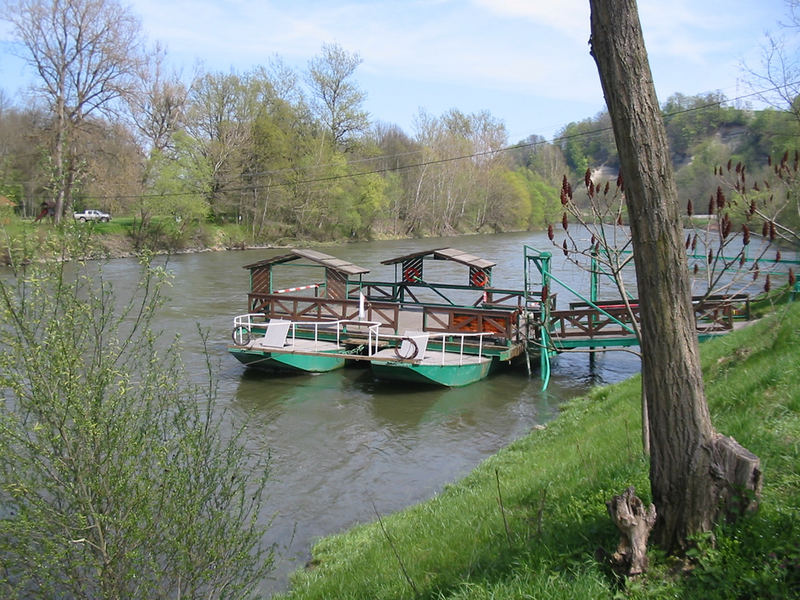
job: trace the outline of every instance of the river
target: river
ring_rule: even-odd
[[[234,315],[246,312],[249,273],[242,266],[284,252],[279,249],[173,255],[166,263],[174,278],[169,300],[156,325],[166,332],[181,334],[189,377],[202,381],[206,366],[198,341],[197,322],[209,330],[211,360],[218,368],[220,405],[236,420],[250,419],[245,440],[252,450],[273,457],[263,520],[272,520],[267,539],[278,551],[273,580],[265,584],[264,592],[286,589],[288,573],[306,564],[314,540],[358,523],[376,520],[376,511],[384,515],[434,496],[444,485],[465,475],[479,463],[534,427],[553,418],[562,402],[596,384],[620,381],[639,370],[638,358],[626,352],[609,352],[599,356],[591,369],[586,354],[563,355],[555,364],[549,389],[543,393],[538,375],[529,378],[524,368],[497,374],[484,381],[459,389],[412,388],[374,381],[366,368],[349,368],[321,375],[277,376],[248,371],[227,352]],[[465,237],[371,242],[325,247],[320,250],[372,270],[366,279],[392,278],[392,268],[380,265],[380,261],[416,251],[451,246],[498,263],[493,272],[494,287],[523,289],[523,244],[543,249],[552,248],[545,234],[518,233]],[[554,252],[554,272],[577,290],[588,295],[589,275],[563,262],[561,252]],[[118,293],[137,278],[138,268],[134,260],[118,259],[106,267],[118,283]],[[559,306],[565,306],[564,291],[559,291]],[[298,286],[309,281],[286,282]]]

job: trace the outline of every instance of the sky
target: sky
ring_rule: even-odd
[[[140,19],[148,42],[164,44],[170,64],[188,79],[200,64],[205,70],[244,73],[277,57],[302,74],[325,43],[334,43],[363,59],[354,79],[366,96],[365,107],[373,120],[400,126],[408,135],[415,135],[415,121],[421,110],[436,117],[454,108],[468,114],[486,111],[505,124],[511,144],[534,134],[550,139],[569,123],[591,118],[606,108],[595,64],[589,53],[589,0],[130,0],[124,1]],[[730,100],[750,94],[742,64],[758,68],[767,33],[780,34],[779,20],[786,20],[785,0],[639,0],[639,12],[659,101],[663,102],[674,93],[693,95],[720,91]],[[12,100],[24,98],[25,83],[31,77],[15,54],[8,25],[0,22],[0,86]]]

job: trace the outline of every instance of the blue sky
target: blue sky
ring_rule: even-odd
[[[373,120],[394,123],[413,136],[415,117],[421,109],[434,116],[455,107],[466,113],[486,110],[505,123],[512,143],[534,133],[550,138],[567,123],[591,117],[605,108],[594,62],[589,54],[589,9],[587,0],[127,0],[133,12],[140,17],[148,40],[165,44],[171,64],[188,78],[200,62],[206,70],[245,72],[279,54],[287,65],[303,71],[312,57],[319,54],[323,43],[336,43],[364,59],[355,78],[367,95],[366,106]],[[758,66],[766,31],[780,33],[778,21],[786,17],[784,0],[639,0],[639,11],[660,102],[675,92],[691,95],[719,90],[731,99],[748,94],[741,63]],[[14,99],[25,85],[22,64],[11,56],[7,26],[0,27],[0,86]]]

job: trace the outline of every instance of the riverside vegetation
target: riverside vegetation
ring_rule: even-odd
[[[550,598],[800,598],[800,390],[795,379],[800,358],[800,303],[783,305],[754,325],[701,345],[707,398],[717,427],[759,455],[765,476],[760,510],[733,525],[720,524],[712,535],[696,538],[685,559],[667,557],[656,548],[650,548],[650,570],[641,578],[625,580],[616,576],[604,557],[615,549],[620,536],[606,513],[605,502],[631,485],[649,503],[648,463],[639,450],[639,377],[597,390],[568,404],[557,419],[492,456],[461,481],[447,486],[429,501],[319,541],[313,550],[313,561],[293,576],[291,590],[279,598],[297,600],[330,598],[367,599],[393,598],[459,599]]]
[[[0,598],[96,598],[251,598],[272,567],[272,549],[264,543],[265,528],[257,522],[269,471],[268,459],[249,452],[241,442],[244,427],[218,406],[212,363],[208,362],[208,381],[191,381],[181,361],[179,341],[158,333],[152,321],[165,302],[164,292],[171,279],[166,270],[141,257],[141,276],[135,289],[124,295],[117,294],[100,261],[34,261],[35,256],[85,256],[92,253],[90,231],[77,228],[48,248],[24,236],[12,252],[12,267],[0,271]],[[208,333],[199,332],[205,345]]]
[[[137,16],[116,0],[79,0],[55,5],[45,0],[7,1],[0,9],[0,14],[34,78],[29,105],[19,105],[0,91],[0,214],[5,206],[31,220],[50,204],[56,221],[82,209],[97,209],[136,220],[131,234],[138,247],[161,249],[192,245],[206,223],[231,226],[232,242],[281,245],[281,240],[339,241],[538,229],[561,218],[558,190],[563,176],[579,181],[590,166],[606,177],[617,173],[620,163],[607,112],[563,126],[550,141],[536,134],[512,141],[503,121],[486,110],[469,113],[453,108],[438,116],[420,108],[411,134],[392,124],[371,120],[357,74],[363,58],[335,44],[325,44],[305,69],[293,70],[279,55],[244,72],[198,70],[189,80],[170,70],[165,50],[149,47]],[[751,110],[717,92],[698,96],[672,95],[661,107],[681,198],[705,199],[717,189],[711,169],[728,161],[748,163],[755,182],[765,157],[797,151],[798,117],[796,92],[774,109]]]

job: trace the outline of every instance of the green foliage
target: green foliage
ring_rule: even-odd
[[[366,96],[353,79],[356,69],[363,61],[357,53],[350,53],[337,44],[323,44],[321,54],[310,61],[308,79],[315,101],[313,105],[320,119],[324,123],[334,145],[338,149],[345,151],[351,150],[356,136],[368,127],[368,113],[363,107]]]
[[[609,115],[604,111],[592,119],[586,119],[580,122],[567,125],[558,135],[561,146],[571,172],[577,176],[582,177],[588,167],[593,169],[605,166],[616,169],[619,163]]]
[[[687,96],[680,94],[675,94],[668,99],[662,108],[671,151],[677,155],[687,155],[696,144],[717,133],[724,127],[732,128],[746,125],[748,119],[744,111],[723,105],[726,97],[718,93],[710,93],[705,95]]]
[[[126,302],[117,297],[99,262],[27,261],[28,255],[15,262],[13,272],[0,281],[0,476],[0,557],[0,592],[4,598],[249,598],[271,567],[271,552],[263,547],[264,529],[256,523],[266,479],[266,465],[240,445],[241,430],[216,407],[214,384],[198,387],[190,383],[180,362],[178,346],[159,341],[150,329],[151,318],[161,303],[167,273],[143,259],[141,284]],[[89,231],[76,228],[48,252],[56,256],[85,256]],[[29,244],[21,253],[34,251]]]
[[[387,202],[385,194],[385,190],[387,185],[384,179],[374,174],[365,177],[360,182],[357,190],[356,209],[359,216],[360,226],[357,230],[353,230],[351,237],[355,237],[363,239],[370,237],[373,226],[376,220],[379,216],[387,207]]]
[[[785,152],[794,153],[800,146],[798,139],[800,132],[800,123],[794,115],[790,112],[767,109],[755,113],[749,125],[750,149],[743,150],[743,161],[749,164],[761,164],[766,156],[782,156]]]
[[[76,202],[92,202],[113,209],[114,215],[135,215],[138,220],[130,235],[136,248],[176,249],[193,245],[203,232],[195,223],[236,224],[243,230],[230,239],[263,244],[277,241],[363,239],[375,236],[420,236],[539,228],[560,218],[558,203],[552,207],[552,194],[565,174],[574,182],[589,169],[617,172],[618,160],[607,111],[564,127],[552,143],[534,134],[510,149],[504,124],[485,111],[468,115],[454,108],[437,117],[420,112],[413,137],[393,125],[370,123],[363,109],[363,94],[354,78],[362,60],[335,45],[326,45],[304,73],[296,73],[280,63],[248,73],[200,73],[184,94],[157,95],[142,99],[151,112],[143,117],[155,127],[152,147],[135,136],[126,122],[97,122],[77,139],[80,160],[61,175],[49,154],[30,151],[49,132],[40,125],[51,121],[33,110],[6,110],[0,116],[0,132],[9,149],[0,162],[0,194],[23,200],[26,215],[35,214],[42,199],[53,199],[47,182],[61,184],[72,177],[71,193]],[[798,148],[798,122],[789,111],[769,110],[749,111],[727,106],[719,93],[694,96],[674,95],[664,104],[663,110],[681,197],[702,205],[714,191],[713,167],[732,158],[752,166]],[[514,172],[527,169],[528,190],[524,194]],[[311,93],[305,94],[297,82],[306,79]],[[162,216],[174,217],[173,224],[154,221]],[[753,182],[763,175],[753,168]]]
[[[590,165],[590,160],[587,156],[584,148],[577,137],[567,139],[563,146],[564,154],[567,161],[567,164],[573,173],[585,172]],[[565,131],[565,135],[578,135],[567,133],[569,129]],[[591,163],[594,163],[593,158]]]
[[[682,198],[691,198],[697,207],[696,212],[700,214],[706,214],[706,204],[711,194],[715,192],[718,183],[714,173],[717,166],[726,163],[732,156],[730,148],[713,138],[705,138],[692,148],[692,161],[676,171],[676,182]]]
[[[532,228],[540,228],[544,227],[549,223],[555,222],[559,218],[562,208],[560,203],[559,190],[545,181],[542,177],[532,172],[527,173],[528,186],[531,197],[531,205],[532,211],[530,224]]]
[[[125,230],[131,239],[134,249],[138,251],[173,251],[195,246],[204,247],[213,246],[213,243],[207,243],[210,238],[203,238],[199,244],[194,243],[198,237],[202,237],[205,223],[196,221],[185,220],[180,217],[168,216],[149,216],[145,219],[131,219],[131,225]]]
[[[508,200],[508,207],[503,207],[506,219],[499,221],[497,230],[501,231],[504,230],[503,225],[511,229],[528,229],[531,222],[532,208],[532,199],[527,187],[527,183],[523,175],[518,171],[511,172],[506,171],[503,175],[507,183],[506,189],[501,189],[500,193],[504,195]]]
[[[168,215],[190,221],[204,220],[210,214],[210,206],[206,198],[209,191],[210,167],[205,159],[197,154],[197,149],[193,147],[191,140],[183,132],[175,135],[175,150],[168,155],[155,151],[151,156],[151,167],[154,178],[152,191],[142,199],[139,211],[143,216],[152,215]]]
[[[632,484],[641,498],[648,502],[648,465],[639,452],[639,377],[594,391],[587,397],[570,402],[555,421],[510,445],[429,501],[348,532],[321,540],[314,549],[312,565],[294,575],[291,591],[281,596],[298,600],[317,598],[379,599],[384,598],[465,599],[560,598],[788,598],[800,596],[799,580],[800,482],[800,398],[795,379],[800,353],[800,305],[794,304],[750,327],[701,345],[709,405],[719,428],[759,454],[765,475],[761,509],[738,524],[717,527],[715,546],[701,539],[685,560],[666,557],[656,549],[650,549],[651,571],[636,580],[620,580],[598,556],[597,548],[614,549],[620,537],[606,514],[605,501]]]

